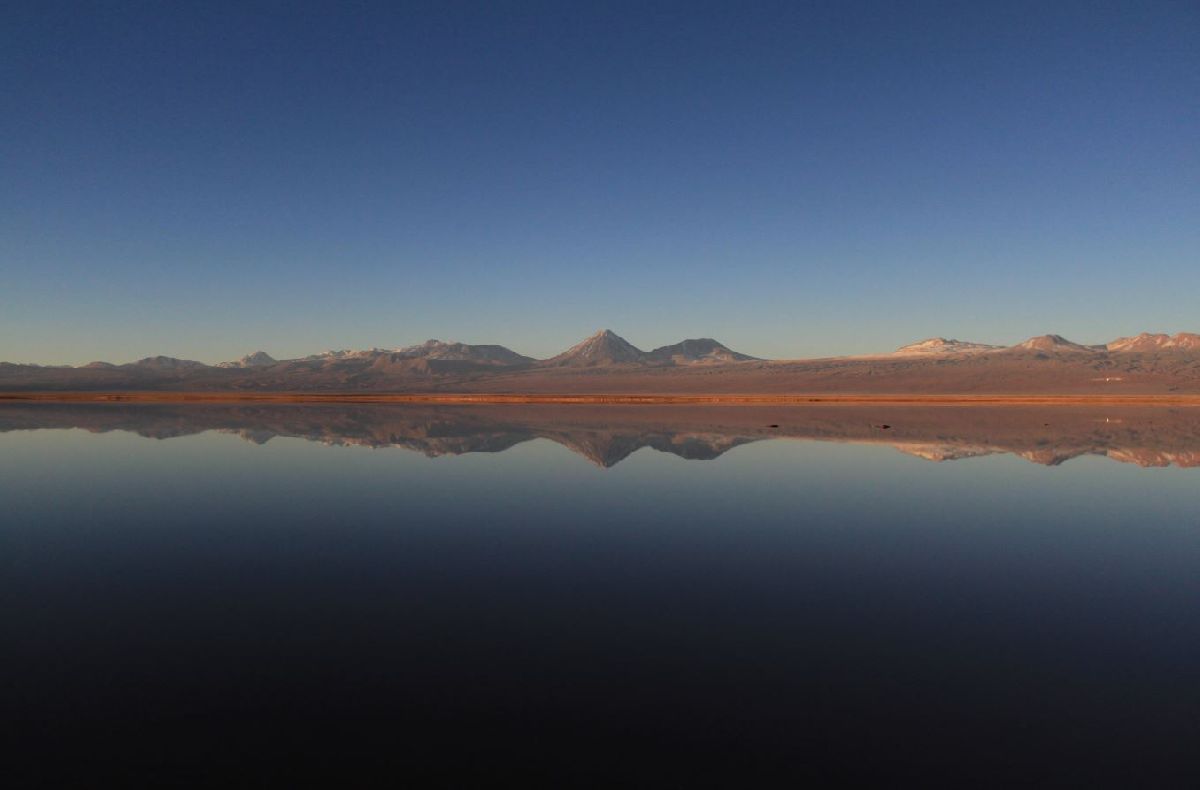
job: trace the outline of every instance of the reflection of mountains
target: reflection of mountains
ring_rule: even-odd
[[[712,460],[738,445],[775,437],[891,445],[905,453],[937,462],[1010,452],[1038,464],[1055,465],[1082,455],[1096,455],[1142,466],[1200,466],[1200,409],[1126,406],[923,406],[896,404],[813,404],[798,406],[614,406],[541,405],[437,406],[402,405],[15,403],[0,406],[0,431],[46,428],[79,428],[96,432],[119,430],[161,439],[212,431],[231,432],[260,445],[276,437],[297,437],[334,445],[405,448],[431,456],[503,451],[537,437],[554,441],[606,468],[644,447],[695,460]]]

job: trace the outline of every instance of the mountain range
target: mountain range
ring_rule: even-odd
[[[403,348],[329,351],[295,359],[278,360],[262,350],[216,366],[162,355],[124,364],[93,362],[79,367],[0,363],[0,391],[64,390],[461,393],[570,394],[908,394],[1200,394],[1200,334],[1142,334],[1101,345],[1082,345],[1055,334],[1040,335],[1009,347],[937,337],[920,341],[885,354],[800,360],[764,360],[740,353],[711,338],[689,339],[645,352],[610,330],[602,330],[554,357],[538,360],[499,345],[433,341]]]

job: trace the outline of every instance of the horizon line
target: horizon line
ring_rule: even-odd
[[[99,358],[76,364],[46,364],[34,362],[17,362],[0,358],[0,364],[53,368],[79,368],[95,364],[109,364],[120,367],[160,358],[201,364],[212,367],[235,362],[259,354],[265,354],[277,362],[288,362],[339,354],[378,352],[383,353],[396,353],[413,350],[432,344],[499,347],[539,363],[553,359],[588,341],[610,335],[632,346],[641,353],[647,354],[687,342],[711,341],[734,353],[743,353],[710,336],[684,338],[678,341],[655,347],[646,351],[609,328],[603,328],[547,357],[535,357],[516,351],[510,346],[499,343],[476,343],[459,340],[444,341],[434,338],[403,346],[374,346],[358,348],[328,348],[322,351],[297,357],[275,357],[263,348],[253,350],[236,359],[210,362],[167,354],[151,354],[128,362],[114,363]],[[782,362],[848,358],[867,358],[893,355],[905,349],[931,342],[976,346],[983,350],[1001,350],[1015,348],[1029,342],[1044,339],[1058,340],[1070,345],[1100,350],[1124,340],[1134,340],[1146,337],[1193,338],[1200,342],[1200,333],[1186,331],[1168,332],[1152,332],[1144,331],[1134,335],[1122,335],[1105,342],[1093,344],[1075,342],[1058,333],[1034,335],[1011,345],[995,344],[937,335],[927,337],[901,345],[891,350],[852,354],[835,354],[801,357],[757,357],[747,354],[753,361]]]

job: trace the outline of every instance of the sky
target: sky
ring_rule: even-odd
[[[283,359],[335,348],[396,347],[435,338],[504,345],[533,356],[550,356],[602,327],[643,348],[704,336],[757,356],[786,358],[879,352],[932,335],[1006,344],[1051,331],[1090,344],[1141,331],[1200,331],[1200,3],[1184,2],[616,2],[58,3],[10,4],[0,29],[0,360],[62,365],[164,354],[216,363],[260,348]]]

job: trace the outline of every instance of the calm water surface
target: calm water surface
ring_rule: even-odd
[[[377,770],[399,777],[447,780],[468,769],[578,783],[763,785],[769,776],[790,779],[957,775],[977,784],[1104,781],[1186,786],[1195,781],[1200,700],[1200,466],[1200,412],[1048,410],[541,408],[70,406],[0,406],[0,578],[3,603],[5,737],[24,776],[119,770],[156,778]]]

